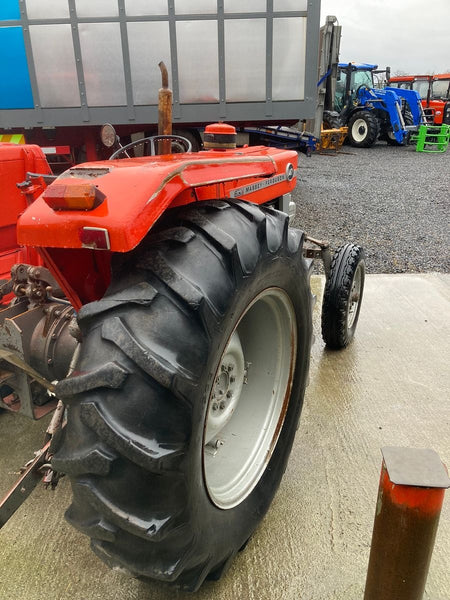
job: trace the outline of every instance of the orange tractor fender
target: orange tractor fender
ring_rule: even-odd
[[[87,163],[70,169],[59,177],[37,198],[20,218],[17,231],[19,244],[37,248],[63,290],[76,308],[87,302],[101,298],[109,285],[111,254],[129,252],[138,246],[161,216],[170,208],[202,201],[237,197],[259,205],[290,192],[296,184],[297,152],[263,147],[246,147],[241,149],[217,150]]]

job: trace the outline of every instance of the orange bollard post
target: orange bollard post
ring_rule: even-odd
[[[365,591],[364,600],[422,600],[445,491],[450,486],[450,479],[436,451],[423,449],[386,447],[382,449],[383,459]]]

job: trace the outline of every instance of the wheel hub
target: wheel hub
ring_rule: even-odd
[[[208,412],[205,436],[205,441],[208,445],[218,433],[227,423],[230,419],[238,402],[244,382],[245,372],[245,367],[243,351],[238,333],[235,331],[231,337],[216,373],[214,385],[212,390],[211,399]]]
[[[362,142],[366,138],[368,130],[367,124],[365,120],[361,118],[357,118],[353,124],[352,129],[352,133],[353,137],[356,142]]]

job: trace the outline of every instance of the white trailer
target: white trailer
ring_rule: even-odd
[[[121,133],[151,129],[158,121],[157,98],[160,81],[159,63],[162,59],[169,68],[173,98],[173,120],[175,129],[186,129],[221,120],[244,126],[262,124],[287,125],[315,117],[320,3],[313,0],[115,0],[2,0],[0,7],[0,50],[5,58],[0,66],[0,134],[25,131],[27,142],[85,145],[92,155],[93,127],[108,121],[123,128]]]

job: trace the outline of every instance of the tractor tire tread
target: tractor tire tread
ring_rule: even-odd
[[[323,111],[323,119],[324,129],[340,129],[343,125],[342,121],[338,112],[336,111]]]
[[[288,216],[278,211],[260,209],[240,201],[219,201],[176,211],[167,220],[170,225],[149,236],[149,245],[130,257],[130,264],[118,266],[126,275],[133,267],[144,279],[123,290],[111,287],[103,299],[81,308],[78,318],[87,349],[80,362],[80,374],[69,379],[62,397],[69,399],[68,420],[62,445],[52,461],[71,478],[74,499],[65,516],[73,525],[91,537],[93,551],[111,566],[125,569],[136,576],[174,582],[183,589],[195,591],[209,575],[219,575],[245,540],[225,556],[211,555],[203,549],[185,514],[185,503],[188,496],[188,479],[183,467],[190,445],[193,419],[190,392],[196,386],[206,362],[211,328],[219,321],[236,290],[236,281],[242,282],[255,268],[262,255],[271,256],[271,260],[290,258],[294,255],[306,286],[309,275],[305,260],[301,255],[302,233],[288,229]],[[214,267],[215,279],[212,286],[206,274],[195,279],[192,274],[201,272],[199,255],[205,257]]]
[[[347,328],[347,304],[352,285],[354,272],[358,263],[364,259],[364,253],[361,247],[351,243],[347,243],[338,248],[333,256],[330,269],[330,276],[326,284],[324,292],[321,320],[322,330],[322,336],[327,346],[332,349],[340,349],[346,347],[351,340]]]
[[[348,137],[351,145],[355,147],[368,148],[374,145],[378,138],[380,130],[380,123],[376,116],[369,110],[357,110],[350,118],[348,124]],[[367,134],[365,138],[359,141],[354,139],[352,135],[352,129],[353,125],[358,119],[362,119],[366,122],[367,128]]]

